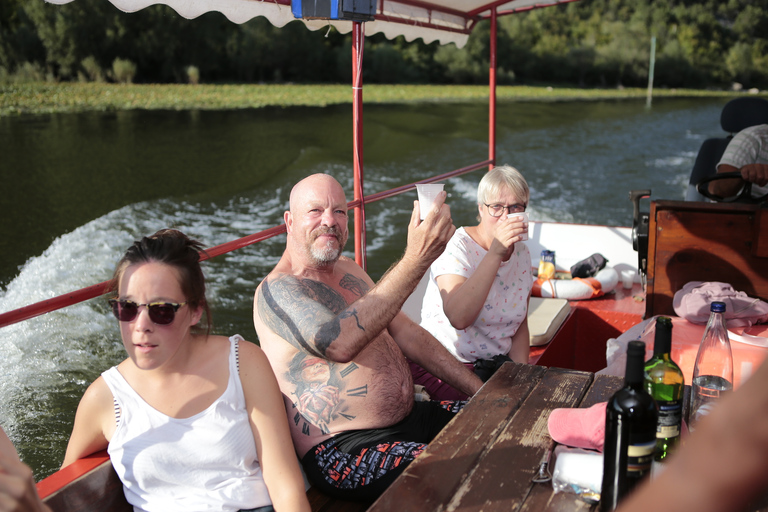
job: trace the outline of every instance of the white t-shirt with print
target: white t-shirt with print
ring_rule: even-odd
[[[512,338],[527,315],[527,303],[533,281],[530,254],[526,245],[521,242],[516,243],[511,258],[500,265],[482,310],[474,324],[466,329],[456,330],[450,323],[443,311],[442,299],[436,281],[437,276],[452,274],[469,278],[477,268],[487,252],[469,236],[463,227],[456,231],[443,253],[430,267],[430,275],[421,309],[421,325],[436,338],[458,359],[464,362],[473,362],[478,359],[489,359],[496,355],[507,354],[511,348]]]

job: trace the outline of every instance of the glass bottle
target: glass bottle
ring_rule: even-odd
[[[692,432],[702,417],[708,414],[721,396],[725,393],[733,389],[733,364],[731,348],[725,324],[724,315],[727,306],[722,302],[712,302],[710,308],[710,316],[697,355],[694,367],[692,386],[692,403],[689,418],[689,427]]]
[[[629,493],[651,470],[656,441],[657,420],[658,416],[655,402],[645,388],[644,375],[645,343],[639,341],[631,341],[628,345],[624,387],[617,391],[607,403],[606,412],[603,475],[600,504],[600,511],[614,510],[621,499]]]
[[[684,388],[684,377],[680,367],[671,359],[672,325],[672,318],[660,316],[656,318],[654,349],[653,357],[645,363],[645,385],[646,389],[656,402],[658,409],[658,421],[656,433],[656,441],[655,460],[661,462],[665,460],[675,448],[679,442],[681,431]]]

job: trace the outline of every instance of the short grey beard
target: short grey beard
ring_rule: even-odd
[[[336,248],[332,246],[332,242],[329,241],[327,245],[318,249],[313,246],[310,249],[310,255],[315,264],[327,264],[336,262],[339,258],[343,248]]]

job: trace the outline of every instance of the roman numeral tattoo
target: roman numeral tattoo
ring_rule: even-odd
[[[354,388],[347,390],[347,395],[349,396],[364,397],[367,395],[367,383],[366,385],[355,388]]]
[[[355,362],[351,363],[339,372],[342,378],[346,377],[351,373],[359,368]]]

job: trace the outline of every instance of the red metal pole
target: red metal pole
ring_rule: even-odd
[[[488,157],[491,162],[488,169],[491,170],[495,164],[496,160],[496,81],[497,59],[497,10],[494,6],[491,12],[490,55],[489,86],[489,150]]]
[[[355,261],[365,270],[367,269],[366,242],[366,235],[363,184],[363,131],[362,114],[363,110],[362,95],[362,68],[364,44],[364,25],[360,22],[353,22],[352,69],[353,73],[353,156],[354,200],[360,200],[359,206],[354,207]]]

